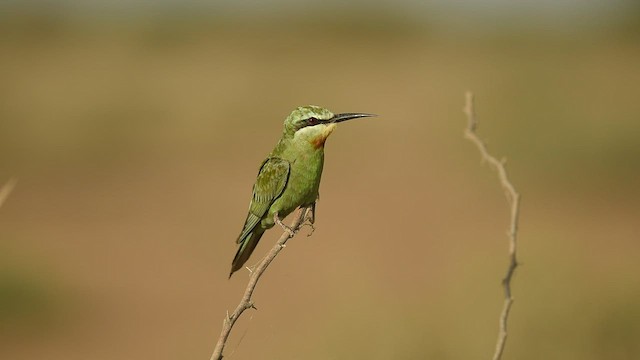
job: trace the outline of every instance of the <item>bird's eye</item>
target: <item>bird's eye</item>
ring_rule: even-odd
[[[317,124],[318,123],[318,119],[314,117],[309,117],[311,118],[307,119],[308,124],[313,125]]]

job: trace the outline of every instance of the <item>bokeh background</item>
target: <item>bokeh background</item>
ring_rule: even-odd
[[[510,176],[523,197],[519,253],[522,264],[514,280],[514,304],[505,359],[640,359],[640,7],[636,1],[372,1],[351,3],[308,1],[221,2],[177,1],[33,1],[4,1],[0,5],[0,183],[16,177],[20,182],[0,210],[0,359],[208,359],[227,309],[235,308],[248,279],[246,270],[226,279],[258,167],[280,135],[283,118],[297,105],[318,104],[339,112],[372,112],[382,116],[343,124],[329,139],[315,234],[295,238],[271,266],[254,293],[257,310],[245,313],[228,342],[225,359],[485,359],[492,355],[503,297],[500,282],[507,264],[508,208],[494,172],[480,162],[478,151],[462,137],[464,91],[476,92],[480,132],[494,154],[507,157]],[[250,262],[256,263],[281,233],[275,229],[266,235]]]

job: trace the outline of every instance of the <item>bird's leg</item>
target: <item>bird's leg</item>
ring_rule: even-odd
[[[315,202],[304,208],[305,213],[304,218],[305,223],[302,225],[307,225],[311,227],[311,232],[306,236],[308,237],[312,235],[315,230],[314,224],[315,220],[315,210],[316,202]]]
[[[274,214],[274,222],[283,228],[284,231],[288,233],[290,237],[293,237],[295,235],[295,231],[291,228],[283,223],[279,217],[278,213]]]
[[[308,205],[305,216],[305,221],[309,221],[309,222],[312,226],[315,222],[315,214],[316,202],[313,202],[309,207]]]

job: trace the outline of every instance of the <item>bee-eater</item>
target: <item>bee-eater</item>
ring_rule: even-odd
[[[337,123],[352,119],[374,116],[373,114],[359,113],[349,113],[335,114],[324,108],[310,105],[296,108],[285,120],[283,134],[273,150],[261,165],[255,183],[247,217],[242,230],[237,240],[239,247],[233,260],[230,275],[242,267],[252,253],[265,231],[273,227],[276,222],[285,228],[281,221],[298,207],[310,208],[311,212],[310,222],[314,221],[315,202],[318,198],[318,192],[324,161],[324,147],[327,137],[335,130]]]

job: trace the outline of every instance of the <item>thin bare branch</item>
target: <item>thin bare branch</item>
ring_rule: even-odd
[[[510,222],[508,234],[509,244],[509,264],[505,275],[502,281],[505,298],[499,320],[499,331],[493,357],[493,360],[501,360],[505,348],[508,333],[507,330],[508,320],[513,300],[511,289],[511,281],[518,264],[516,255],[519,217],[520,196],[517,192],[507,176],[504,160],[499,160],[489,153],[484,142],[477,135],[477,121],[474,106],[474,97],[472,92],[466,92],[466,104],[464,110],[468,120],[467,128],[465,129],[464,136],[476,145],[481,155],[482,160],[488,162],[491,167],[498,173],[499,181],[505,192],[505,195],[510,206]]]
[[[8,197],[15,187],[17,183],[17,179],[13,178],[12,178],[6,182],[0,189],[0,207],[2,206]]]
[[[210,360],[223,360],[223,351],[231,331],[235,323],[245,310],[252,308],[256,309],[253,302],[252,297],[254,291],[261,276],[282,249],[286,246],[286,242],[293,237],[301,228],[305,220],[308,208],[302,208],[290,226],[292,232],[284,231],[284,232],[274,246],[250,274],[249,281],[242,298],[240,302],[232,314],[227,313],[223,322],[222,330]]]

